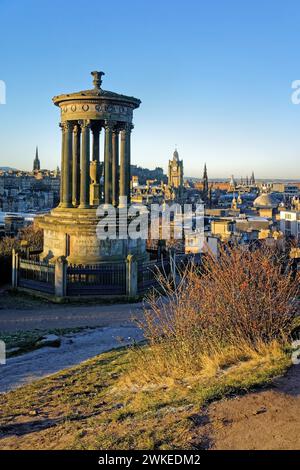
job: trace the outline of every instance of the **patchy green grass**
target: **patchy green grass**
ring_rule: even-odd
[[[290,364],[290,359],[283,351],[273,348],[267,354],[224,367],[211,376],[205,374],[183,379],[160,380],[142,384],[134,371],[136,363],[136,349],[121,349],[108,352],[74,367],[8,393],[0,395],[0,449],[193,449],[196,440],[199,446],[199,422],[201,422],[201,408],[207,403],[225,396],[243,393],[268,383],[275,376],[283,374]]]
[[[4,341],[6,345],[7,353],[7,357],[10,357],[18,355],[37,349],[38,347],[36,343],[40,340],[45,336],[50,334],[54,334],[58,336],[63,336],[72,333],[77,333],[87,328],[84,327],[77,327],[75,328],[59,328],[46,330],[42,330],[38,329],[29,331],[18,331],[11,333],[0,332],[0,340]],[[19,348],[15,351],[8,351],[13,348]]]

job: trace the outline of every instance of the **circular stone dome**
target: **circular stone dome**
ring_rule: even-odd
[[[259,208],[274,208],[278,207],[278,202],[275,198],[271,193],[262,193],[254,200],[253,205],[254,207]]]

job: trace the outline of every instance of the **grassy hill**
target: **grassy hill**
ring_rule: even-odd
[[[290,359],[277,345],[271,345],[258,353],[234,360],[228,355],[224,354],[222,366],[215,369],[210,366],[200,375],[187,377],[183,379],[159,379],[150,383],[145,383],[136,369],[136,355],[141,353],[133,349],[121,349],[106,353],[72,368],[6,394],[0,395],[0,449],[200,449],[205,447],[206,436],[202,434],[202,409],[205,404],[222,397],[245,392],[269,382],[273,377],[283,373],[289,367]]]

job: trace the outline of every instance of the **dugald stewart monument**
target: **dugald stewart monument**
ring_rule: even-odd
[[[77,92],[58,95],[53,98],[54,104],[60,108],[61,118],[60,126],[62,131],[61,182],[59,205],[48,214],[37,218],[37,225],[44,230],[44,245],[41,259],[53,263],[59,257],[64,256],[70,264],[99,264],[125,261],[129,253],[141,261],[148,259],[144,239],[115,238],[99,239],[96,232],[99,221],[97,210],[100,203],[117,208],[116,233],[122,225],[120,214],[130,204],[130,142],[132,128],[133,110],[139,107],[141,100],[101,89],[103,72],[92,71],[94,88]],[[104,133],[104,188],[100,183],[100,139]]]

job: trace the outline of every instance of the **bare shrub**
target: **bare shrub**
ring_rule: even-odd
[[[21,229],[16,237],[12,237],[6,236],[0,240],[0,285],[5,283],[10,282],[11,278],[12,260],[12,250],[14,249],[18,250],[21,249],[21,241],[23,240],[27,241],[29,246],[31,250],[42,250],[43,244],[43,231],[37,228],[32,224],[28,226]]]
[[[43,230],[39,228],[38,228],[33,224],[30,225],[21,229],[18,235],[18,239],[21,240],[25,240],[29,243],[28,244],[32,250],[42,250],[43,246]]]
[[[181,275],[180,280],[175,287],[174,281],[161,276],[160,281],[164,289],[165,299],[153,295],[148,300],[150,308],[145,311],[144,319],[140,325],[149,344],[149,348],[138,351],[140,366],[144,374],[175,374],[180,375],[203,371],[209,361],[222,367],[223,362],[231,364],[266,350],[264,345],[269,345],[275,350],[274,343],[284,344],[288,338],[297,309],[296,298],[299,291],[299,280],[293,278],[280,252],[273,248],[264,247],[251,250],[246,250],[237,246],[231,247],[224,245],[217,260],[210,253],[204,258],[201,271],[190,265]]]

